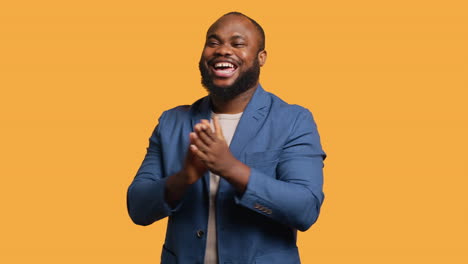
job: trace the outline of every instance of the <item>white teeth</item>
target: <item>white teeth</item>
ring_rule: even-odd
[[[234,68],[234,65],[230,63],[224,62],[219,62],[217,63],[213,66],[217,68],[220,67],[227,67]]]

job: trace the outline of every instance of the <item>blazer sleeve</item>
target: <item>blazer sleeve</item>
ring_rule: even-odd
[[[310,111],[305,109],[298,114],[287,141],[283,146],[276,170],[276,178],[266,174],[252,167],[246,191],[239,197],[235,197],[236,203],[266,216],[276,221],[302,231],[307,230],[317,220],[324,197],[322,189],[323,185],[323,161],[326,156],[322,149],[317,128]]]
[[[162,166],[162,148],[160,130],[164,120],[165,113],[163,113],[149,140],[149,145],[144,159],[133,181],[129,187],[127,193],[127,207],[129,215],[135,224],[142,225],[148,225],[158,220],[170,215],[179,207],[173,209],[165,202],[165,186],[167,178],[164,174],[164,170]]]

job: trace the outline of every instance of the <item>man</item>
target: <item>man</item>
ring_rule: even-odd
[[[199,64],[203,85],[210,94],[189,106],[180,106],[163,113],[151,137],[145,158],[128,190],[127,204],[130,216],[137,225],[148,225],[169,215],[166,237],[161,256],[161,263],[282,263],[300,263],[296,242],[296,230],[306,231],[317,219],[323,199],[322,187],[323,181],[322,171],[325,155],[321,148],[319,136],[311,114],[307,109],[296,105],[289,105],[274,95],[263,90],[258,81],[261,67],[265,64],[267,56],[263,29],[252,19],[240,13],[231,12],[218,19],[208,30],[205,44]]]

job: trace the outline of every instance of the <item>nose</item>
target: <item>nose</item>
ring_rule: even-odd
[[[232,55],[232,50],[230,46],[226,44],[222,44],[224,45],[219,45],[215,51],[215,54],[219,56],[228,56]]]

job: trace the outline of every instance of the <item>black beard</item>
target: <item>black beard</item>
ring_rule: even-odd
[[[205,67],[200,59],[199,65],[199,69],[201,74],[201,83],[210,94],[222,100],[227,101],[232,99],[243,93],[256,85],[259,79],[260,71],[260,67],[258,58],[255,58],[253,65],[244,72],[239,74],[239,76],[231,86],[221,87],[214,85],[213,80],[209,73],[209,69]]]

